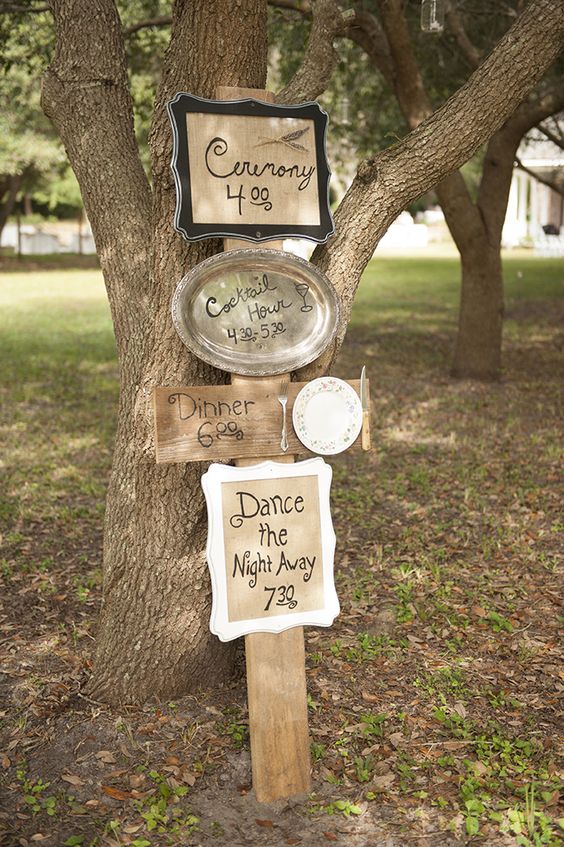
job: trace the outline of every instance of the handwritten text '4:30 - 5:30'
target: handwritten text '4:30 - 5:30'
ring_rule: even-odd
[[[269,338],[273,339],[285,332],[286,328],[283,322],[279,321],[278,322],[264,323],[257,329],[250,326],[226,329],[228,338],[232,340],[234,344],[241,342],[256,342],[261,339],[265,340]]]

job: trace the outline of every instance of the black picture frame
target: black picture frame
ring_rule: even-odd
[[[334,234],[335,228],[329,205],[329,187],[330,173],[326,152],[326,135],[328,116],[315,101],[289,106],[272,104],[250,98],[223,101],[206,99],[184,92],[180,92],[166,105],[173,129],[173,151],[171,166],[175,180],[177,200],[173,227],[188,241],[198,241],[206,238],[229,237],[259,242],[288,237],[302,238],[323,244]],[[190,161],[186,115],[193,112],[241,116],[278,117],[300,118],[312,120],[314,125],[317,184],[319,203],[319,225],[264,224],[194,223],[191,198],[190,175]]]

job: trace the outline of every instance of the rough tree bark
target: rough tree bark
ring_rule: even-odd
[[[211,243],[189,246],[173,231],[174,185],[170,165],[173,143],[164,104],[180,89],[211,98],[217,84],[263,87],[266,74],[266,8],[262,0],[243,0],[234,17],[225,2],[176,2],[170,44],[164,61],[151,136],[153,192],[149,190],[135,143],[120,22],[112,0],[61,0],[54,4],[58,50],[44,83],[43,106],[59,130],[82,189],[86,210],[92,225],[111,304],[120,362],[120,404],[113,466],[106,510],[104,561],[104,593],[91,695],[104,701],[135,702],[153,695],[167,697],[222,678],[232,666],[233,650],[210,636],[208,625],[212,599],[204,556],[206,530],[199,464],[156,466],[152,446],[151,392],[155,385],[223,382],[226,377],[190,355],[178,338],[170,320],[170,301],[178,279],[219,245]]]
[[[177,0],[174,6],[170,44],[164,61],[150,142],[153,168],[152,191],[142,170],[135,142],[122,32],[113,0],[52,0],[57,30],[57,52],[44,82],[43,105],[60,133],[80,184],[99,253],[115,326],[120,367],[121,390],[115,453],[106,512],[104,563],[104,596],[91,694],[112,703],[141,701],[151,697],[172,698],[222,679],[232,668],[233,646],[225,647],[209,634],[210,586],[204,561],[205,519],[199,465],[156,466],[153,453],[151,392],[155,385],[217,383],[226,377],[192,357],[178,340],[170,319],[170,299],[178,280],[195,264],[220,246],[214,242],[188,246],[173,230],[174,184],[169,167],[172,139],[163,105],[180,89],[210,98],[219,84],[264,88],[266,65],[266,0]],[[511,33],[449,104],[424,122],[402,142],[362,166],[338,212],[336,236],[330,244],[318,249],[315,258],[335,284],[344,305],[340,339],[344,334],[354,292],[377,241],[402,208],[462,164],[500,126],[554,57],[564,28],[564,17],[546,0],[535,0],[533,16],[517,22]],[[293,92],[308,100],[317,82],[304,72]],[[536,56],[536,66],[522,66],[523,54]],[[328,353],[316,370],[325,368],[332,357]]]

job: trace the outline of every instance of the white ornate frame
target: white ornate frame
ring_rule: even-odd
[[[206,499],[208,515],[208,536],[206,554],[212,582],[213,597],[210,630],[224,642],[255,632],[271,632],[278,633],[290,628],[303,625],[330,626],[340,609],[333,578],[334,553],[336,540],[331,518],[329,497],[332,474],[332,468],[320,457],[292,464],[280,463],[269,461],[247,467],[235,467],[217,463],[213,463],[202,477],[202,485]],[[225,482],[287,478],[303,476],[318,476],[324,601],[322,610],[294,613],[234,622],[228,621],[227,592],[222,508],[221,484]]]

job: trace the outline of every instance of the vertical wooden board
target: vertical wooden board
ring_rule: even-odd
[[[252,98],[269,103],[275,103],[275,96],[274,92],[260,89],[244,87],[218,86],[216,89],[216,95],[219,100],[236,100],[246,98]]]
[[[245,636],[246,665],[253,786],[257,800],[264,803],[305,793],[311,789],[310,739],[308,722],[304,635],[303,627],[296,627],[278,634],[266,633],[255,633]],[[232,375],[231,381],[234,386],[243,386],[258,379],[266,387],[272,386],[276,391],[283,377],[248,377]],[[275,461],[292,463],[295,458],[291,455],[272,457]],[[244,466],[257,463],[252,459],[235,460],[237,465]]]
[[[265,803],[309,791],[311,787],[310,770],[310,742],[308,724],[303,627],[297,627],[278,634],[258,633],[247,635],[245,640],[247,671],[247,679],[253,783],[257,800]]]
[[[262,100],[269,103],[273,103],[275,99],[274,93],[260,89],[237,87],[219,86],[216,90],[216,95],[218,99],[233,99],[252,98]],[[243,239],[227,238],[223,240],[224,251],[249,248],[249,242]],[[261,244],[261,249],[266,249],[283,250],[283,240],[271,240]]]
[[[311,767],[305,667],[304,627],[297,627],[278,634],[256,633],[245,636],[246,664],[253,785],[257,801],[266,803],[307,792],[311,789]],[[273,102],[272,92],[222,87],[217,89],[217,96],[225,99],[251,96]],[[250,380],[260,379],[262,383],[279,385],[282,378],[231,376],[232,385],[243,385]],[[294,455],[273,457],[275,461],[294,462]],[[236,240],[229,240],[224,243],[224,250],[238,246]],[[248,459],[240,459],[235,464],[246,465],[257,463]],[[262,246],[279,249],[279,242],[268,242]]]

